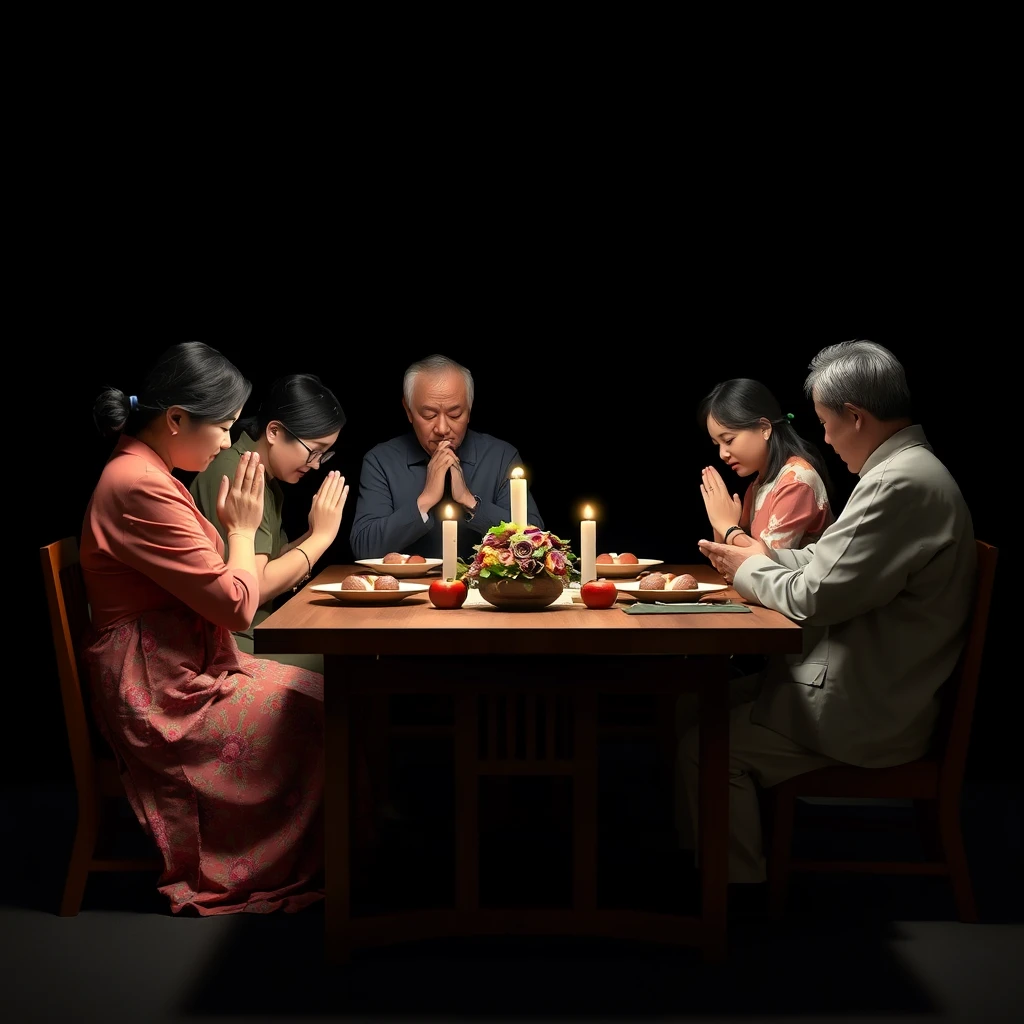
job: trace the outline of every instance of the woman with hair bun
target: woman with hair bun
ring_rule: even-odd
[[[232,632],[247,629],[261,600],[254,540],[264,515],[265,465],[258,451],[241,453],[233,474],[220,476],[216,489],[216,514],[230,542],[227,552],[218,530],[202,515],[175,471],[202,472],[230,445],[230,431],[250,394],[251,385],[223,355],[201,342],[175,344],[159,357],[135,395],[107,387],[94,402],[93,420],[103,434],[120,435],[87,505],[79,553],[93,622],[83,650],[96,722],[116,755],[126,793],[139,820],[159,848],[165,866],[157,885],[175,913],[294,912],[322,898],[323,678],[320,674],[240,652]]]

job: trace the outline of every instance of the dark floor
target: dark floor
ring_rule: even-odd
[[[708,968],[694,950],[609,941],[528,939],[448,940],[357,952],[349,966],[333,968],[322,963],[322,907],[291,915],[172,919],[148,876],[100,876],[90,883],[82,913],[68,920],[55,916],[74,819],[74,792],[60,784],[6,791],[3,846],[11,884],[0,909],[4,953],[3,1018],[13,1021],[318,1020],[585,1020],[840,1021],[1012,1020],[1024,1013],[1024,870],[1019,793],[1004,783],[974,783],[964,794],[964,830],[983,924],[958,924],[946,882],[939,878],[816,875],[794,878],[788,917],[782,924],[738,910],[732,915],[728,963]],[[602,901],[667,909],[693,898],[660,809],[666,806],[652,767],[637,750],[608,749],[602,800]],[[567,899],[568,849],[564,824],[567,793],[504,783],[484,796],[482,886],[485,902],[558,903]],[[415,771],[396,773],[399,820],[382,823],[380,844],[358,879],[361,911],[442,901],[452,887],[444,801],[434,801],[431,819],[410,812],[425,791],[443,789],[444,767],[418,751]],[[838,840],[814,822],[837,808],[805,807],[798,839],[802,851],[825,855]],[[878,831],[867,841],[898,856],[915,856],[915,846]],[[908,809],[892,805],[881,811],[896,822]]]

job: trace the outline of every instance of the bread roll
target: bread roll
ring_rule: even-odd
[[[666,581],[666,574],[659,572],[651,572],[640,579],[639,589],[644,590],[661,590],[665,589]]]
[[[628,552],[619,554],[616,560],[616,563],[621,564],[638,564],[638,558],[632,553]]]
[[[639,590],[692,590],[697,588],[697,581],[690,573],[676,574],[672,572],[652,572],[640,578]]]
[[[610,554],[606,553],[603,553],[596,556],[595,563],[598,564],[613,564],[614,560]]]
[[[377,576],[366,574],[354,574],[346,576],[342,582],[342,590],[353,591],[368,591],[373,590]]]
[[[373,589],[376,591],[398,591],[400,588],[398,581],[395,577],[388,575],[382,575],[374,577]]]
[[[406,557],[406,563],[425,563],[426,561],[425,557],[421,555],[417,554],[413,554]]]
[[[382,562],[384,564],[404,564],[407,560],[409,556],[395,552],[389,552],[383,557]]]
[[[667,589],[678,590],[690,590],[697,589],[697,580],[690,574],[684,573],[677,576],[671,580],[670,585]]]

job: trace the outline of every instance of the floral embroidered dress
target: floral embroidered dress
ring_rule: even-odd
[[[763,484],[756,479],[747,489],[744,495],[740,524],[750,535],[770,548],[783,549],[803,547],[815,541],[834,520],[834,515],[830,507],[824,482],[819,474],[806,460],[795,456],[788,459],[774,479]]]
[[[104,469],[87,508],[79,552],[92,616],[92,632],[84,651],[97,723],[116,754],[128,797],[139,819],[161,851],[165,866],[158,884],[176,913],[189,906],[202,915],[299,909],[322,898],[323,676],[240,652],[230,631],[247,627],[260,601],[255,577],[227,568],[218,531],[200,514],[189,492],[151,448],[136,439],[122,436]]]

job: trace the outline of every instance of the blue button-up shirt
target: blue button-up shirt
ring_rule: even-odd
[[[355,516],[349,541],[355,558],[378,558],[392,552],[442,558],[442,525],[445,504],[453,504],[459,513],[458,556],[468,562],[474,555],[473,546],[480,543],[487,530],[511,518],[510,471],[523,463],[516,448],[488,434],[468,430],[457,453],[468,489],[480,499],[470,522],[462,516],[462,508],[446,496],[430,510],[425,523],[416,502],[424,487],[429,458],[412,431],[376,446],[365,455],[361,467]],[[529,524],[544,529],[544,524],[528,487],[527,504]]]

